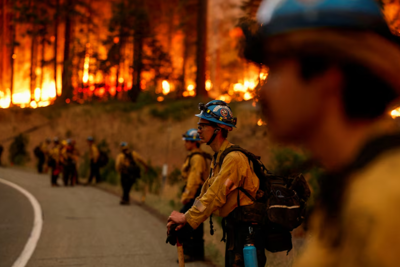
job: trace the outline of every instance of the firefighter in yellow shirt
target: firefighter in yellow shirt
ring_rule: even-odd
[[[181,198],[183,206],[180,212],[185,213],[192,207],[196,197],[200,196],[201,189],[208,175],[207,159],[208,154],[200,149],[201,142],[197,129],[189,129],[183,136],[185,149],[189,152],[182,167],[182,177],[186,182]],[[186,261],[204,260],[204,245],[203,234],[204,236],[203,224],[201,224],[191,233],[191,237],[189,241],[185,243],[183,247]]]
[[[214,100],[205,105],[199,104],[201,113],[195,116],[199,117],[198,130],[201,140],[209,145],[215,153],[211,165],[210,175],[203,185],[200,195],[195,201],[192,207],[185,214],[173,211],[168,219],[168,236],[174,235],[173,230],[179,237],[183,237],[192,231],[213,214],[223,217],[226,223],[227,237],[226,245],[225,266],[244,266],[243,250],[251,231],[255,237],[254,244],[257,249],[258,266],[265,266],[266,260],[262,236],[261,221],[257,221],[262,215],[254,213],[265,211],[257,210],[252,200],[238,188],[244,189],[254,199],[259,188],[259,180],[250,165],[247,156],[237,150],[227,154],[223,162],[219,162],[220,156],[225,150],[233,145],[226,139],[229,131],[236,127],[236,121],[229,106],[224,101]],[[248,218],[243,214],[251,214]],[[172,228],[177,225],[176,229]]]
[[[123,190],[123,194],[120,203],[122,205],[130,205],[130,191],[133,185],[141,176],[141,169],[139,164],[143,166],[147,172],[148,166],[141,156],[136,152],[130,150],[126,142],[122,142],[120,145],[121,149],[121,153],[117,156],[116,163],[116,170],[120,175],[121,181],[121,185]]]
[[[258,13],[260,28],[255,36],[247,31],[248,59],[269,67],[268,81],[260,90],[263,112],[266,117],[270,134],[275,140],[300,146],[308,150],[309,154],[324,167],[328,174],[320,178],[320,194],[309,224],[310,233],[300,256],[293,265],[297,267],[400,267],[400,233],[398,229],[400,224],[400,136],[397,129],[391,129],[393,122],[388,112],[400,102],[400,47],[399,37],[392,34],[386,22],[378,1],[362,0],[274,1],[264,0]],[[388,4],[392,1],[380,1]]]
[[[92,182],[94,177],[96,183],[100,182],[101,178],[100,173],[100,169],[99,162],[98,162],[100,154],[99,150],[96,145],[92,136],[87,137],[87,141],[89,148],[90,169],[90,170],[88,182],[87,181],[86,185],[90,185]]]
[[[77,163],[79,155],[79,152],[75,146],[75,140],[68,139],[67,141],[67,145],[62,149],[63,168],[63,175],[64,185],[67,186],[74,186],[78,181],[77,167]]]

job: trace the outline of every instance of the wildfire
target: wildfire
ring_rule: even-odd
[[[183,96],[186,97],[191,97],[196,95],[195,88],[196,87],[192,84],[190,84],[187,86],[187,90],[183,92]]]

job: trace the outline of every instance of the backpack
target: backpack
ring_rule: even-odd
[[[126,158],[128,159],[129,163],[129,165],[127,166],[123,165],[121,171],[121,173],[129,175],[132,178],[136,179],[141,177],[141,170],[140,168],[134,159],[131,151],[126,152],[128,153],[123,153]]]
[[[38,158],[40,158],[44,157],[44,153],[43,152],[40,148],[40,146],[36,146],[33,151],[35,156]]]
[[[109,161],[109,158],[107,153],[99,149],[99,157],[97,162],[99,167],[102,167],[106,166]]]
[[[270,173],[260,160],[260,157],[256,156],[252,153],[236,145],[226,149],[220,156],[220,168],[226,155],[234,151],[238,151],[244,154],[253,165],[253,169],[260,182],[259,190],[255,200],[243,187],[237,188],[254,202],[264,204],[264,220],[263,224],[265,229],[265,240],[264,244],[266,249],[271,252],[288,251],[292,250],[291,231],[301,225],[305,218],[306,203],[311,194],[309,187],[303,175],[301,174],[294,176],[286,176],[288,177],[274,175]]]

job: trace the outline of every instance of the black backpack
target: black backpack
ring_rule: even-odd
[[[124,156],[128,159],[129,163],[128,167],[123,165],[121,172],[121,173],[129,175],[131,178],[136,179],[141,177],[141,170],[140,168],[134,159],[131,151],[127,151],[126,154],[124,151]]]
[[[226,149],[220,156],[220,168],[226,155],[234,151],[238,151],[247,156],[248,160],[252,163],[254,171],[260,182],[259,190],[257,193],[257,199],[254,199],[243,187],[237,188],[255,202],[264,204],[265,214],[264,218],[265,234],[265,248],[270,252],[288,251],[292,250],[291,231],[301,225],[305,218],[304,217],[306,209],[306,203],[311,194],[308,184],[301,174],[294,176],[286,176],[288,177],[274,175],[270,173],[260,160],[260,158],[252,153],[236,145]]]
[[[109,157],[107,153],[102,150],[99,149],[99,157],[97,163],[99,167],[103,167],[107,165],[109,161]]]

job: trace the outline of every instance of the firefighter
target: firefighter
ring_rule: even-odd
[[[215,153],[212,160],[209,178],[204,183],[200,195],[195,201],[192,207],[184,214],[176,211],[172,212],[168,219],[168,242],[175,244],[174,237],[184,238],[209,217],[213,214],[224,217],[223,226],[227,233],[225,261],[225,266],[244,266],[243,249],[249,236],[253,231],[255,244],[257,250],[258,266],[264,266],[266,262],[264,247],[262,243],[262,231],[261,222],[255,219],[261,217],[255,212],[265,212],[254,209],[254,203],[247,195],[248,194],[254,199],[259,188],[259,180],[250,165],[247,156],[237,150],[227,154],[223,162],[218,162],[223,151],[233,145],[227,139],[229,131],[236,127],[236,121],[229,106],[224,101],[214,100],[205,105],[199,104],[201,113],[195,116],[199,117],[198,126],[198,132],[201,140],[209,145]],[[244,218],[244,214],[252,214],[248,218]],[[247,192],[246,194],[238,189],[241,188]]]
[[[207,156],[209,155],[200,149],[201,141],[200,137],[196,129],[189,129],[183,136],[184,144],[185,148],[188,152],[188,154],[181,170],[182,176],[186,183],[181,198],[181,202],[183,206],[180,212],[185,213],[192,207],[195,200],[200,194],[202,186],[208,175]],[[185,262],[200,260],[204,260],[204,255],[203,224],[201,223],[192,233],[190,238],[183,246],[185,257]]]
[[[48,165],[51,170],[51,184],[54,188],[55,187],[59,186],[57,182],[60,173],[62,169],[61,166],[60,158],[61,148],[59,140],[56,136],[53,140],[53,146],[50,150],[49,152]]]
[[[75,146],[75,141],[70,139],[67,140],[67,145],[63,148],[62,152],[63,166],[64,167],[63,171],[63,175],[64,185],[67,186],[74,186],[77,182],[78,177],[77,170],[77,163],[79,155],[79,153]]]
[[[392,267],[399,266],[400,234],[397,229],[400,224],[400,178],[400,134],[392,130],[389,112],[399,98],[400,88],[400,53],[399,38],[391,33],[376,0],[327,0],[309,1],[291,0],[278,2],[263,0],[258,13],[258,21],[262,26],[254,34],[246,27],[244,31],[248,43],[244,53],[249,59],[268,66],[269,70],[268,82],[261,88],[261,100],[263,111],[266,116],[270,133],[277,141],[299,145],[307,149],[315,160],[319,161],[329,173],[321,179],[320,197],[309,224],[310,238],[295,266],[300,267],[324,267],[333,266],[352,267],[381,266]]]
[[[123,193],[120,203],[122,205],[130,205],[130,191],[136,180],[141,177],[141,170],[139,164],[143,166],[147,173],[148,166],[141,156],[137,152],[130,150],[126,142],[122,142],[120,145],[121,153],[117,156],[116,161],[116,170],[120,175],[120,182],[122,187]]]
[[[37,164],[37,169],[38,173],[43,173],[44,171],[44,167],[46,164],[46,157],[48,146],[51,142],[51,140],[50,139],[46,139],[45,141],[40,143],[39,145],[34,148],[34,154],[38,161]]]
[[[85,185],[90,185],[92,182],[94,177],[96,183],[100,182],[101,179],[100,174],[100,166],[98,161],[99,159],[100,154],[99,150],[96,145],[92,136],[87,137],[87,141],[89,148],[90,169],[90,172],[88,181]]]

